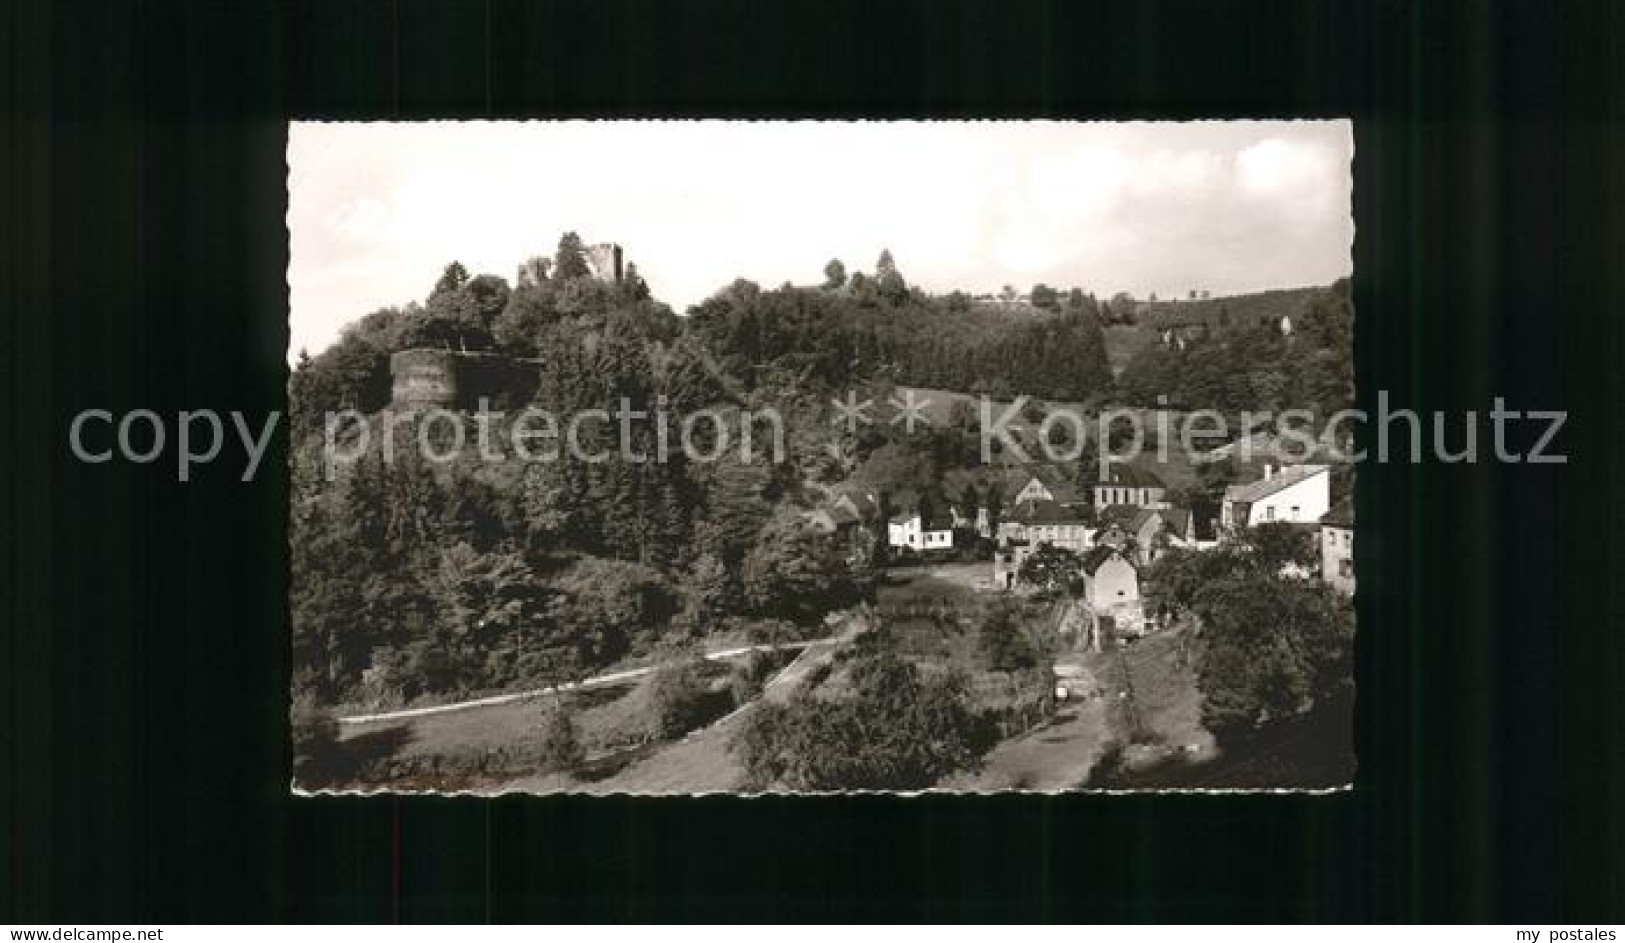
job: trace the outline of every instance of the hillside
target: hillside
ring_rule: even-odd
[[[1260,292],[1192,301],[1178,300],[1143,302],[1136,307],[1140,326],[1157,330],[1174,325],[1206,324],[1215,328],[1221,327],[1226,314],[1230,325],[1255,324],[1264,318],[1276,323],[1285,314],[1296,319],[1307,310],[1312,301],[1329,290],[1325,285]]]

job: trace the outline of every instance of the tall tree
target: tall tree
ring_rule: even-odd
[[[458,261],[451,261],[444,269],[430,296],[460,289],[469,281],[469,274],[465,267]]]
[[[903,303],[908,297],[908,288],[906,282],[897,267],[889,249],[884,249],[877,262],[875,279],[876,287],[882,298],[895,305]]]
[[[838,259],[831,259],[823,269],[825,280],[822,286],[827,290],[838,290],[846,284],[847,276],[844,264]]]
[[[585,277],[591,274],[586,258],[583,241],[577,233],[572,231],[564,234],[559,241],[553,262],[554,278],[561,280]]]

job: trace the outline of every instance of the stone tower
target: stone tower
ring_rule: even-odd
[[[585,255],[588,266],[593,276],[601,280],[617,284],[623,280],[623,250],[618,244],[608,243],[600,243],[586,248]]]

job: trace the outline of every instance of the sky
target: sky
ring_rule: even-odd
[[[562,232],[574,230],[588,243],[618,242],[658,298],[681,313],[738,276],[762,285],[817,284],[829,259],[840,258],[849,272],[873,272],[879,252],[889,247],[904,278],[928,291],[996,292],[1007,283],[1025,291],[1037,282],[1109,295],[1184,297],[1194,288],[1219,295],[1329,283],[1352,272],[1352,125],[1347,121],[1186,122],[556,122],[293,123],[289,145],[291,352],[324,350],[347,324],[381,307],[423,299],[448,261],[512,280],[526,258],[552,254]]]

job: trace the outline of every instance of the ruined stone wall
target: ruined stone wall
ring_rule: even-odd
[[[513,409],[529,403],[534,396],[540,374],[540,361],[522,360],[492,353],[469,353],[438,349],[420,348],[396,353],[391,357],[392,405],[398,408],[414,407],[471,410],[478,408],[481,397],[486,398],[492,409]]]
[[[451,351],[436,349],[414,349],[395,353],[391,356],[390,365],[392,380],[392,404],[398,407],[413,406],[453,408],[458,401],[459,385],[457,354]]]
[[[603,243],[587,247],[585,251],[586,260],[593,276],[601,280],[619,284],[623,278],[623,259],[621,247],[617,244]]]

